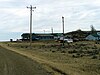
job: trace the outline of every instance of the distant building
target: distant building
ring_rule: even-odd
[[[62,33],[53,33],[54,38],[55,40],[59,40],[62,35]]]
[[[33,35],[33,39],[42,40],[54,40],[54,36],[50,34],[36,34],[35,37]]]
[[[54,40],[54,35],[50,34],[34,34],[33,32],[32,36],[32,40]],[[30,34],[28,33],[24,33],[20,36],[22,37],[22,41],[29,41],[30,38]]]
[[[97,41],[95,40],[100,40],[100,33],[98,31],[97,33],[91,34],[86,37],[86,40],[92,40]]]

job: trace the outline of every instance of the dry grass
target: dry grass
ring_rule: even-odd
[[[38,62],[46,68],[51,74],[56,75],[62,75],[60,74],[67,75],[100,75],[100,45],[99,44],[95,44],[95,42],[88,42],[86,41],[69,44],[65,44],[65,47],[63,48],[60,43],[53,42],[47,41],[49,42],[34,42],[32,45],[32,49],[29,48],[29,43],[23,42],[25,43],[4,43],[0,45],[4,46],[5,46],[5,47],[10,49],[11,50],[16,51],[16,52],[26,56],[33,59],[34,60]],[[93,51],[98,51],[99,51],[99,53],[97,52],[97,53]],[[74,49],[77,52],[73,52]],[[93,56],[96,56],[96,58],[93,58]],[[72,51],[71,53],[68,51]],[[75,55],[75,57],[72,56]]]

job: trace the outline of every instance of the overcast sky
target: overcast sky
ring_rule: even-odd
[[[33,14],[33,30],[31,30],[35,33],[44,33],[44,29],[46,34],[51,32],[51,28],[53,28],[54,32],[62,32],[62,16],[64,16],[65,20],[65,32],[67,32],[74,31],[78,29],[85,30],[90,30],[90,25],[93,25],[97,31],[98,30],[100,29],[100,0],[0,0],[0,35],[0,40],[8,40],[12,38],[12,39],[21,38],[20,34],[21,35],[23,33],[28,33],[29,31],[29,25],[30,9],[27,9],[26,7],[31,5],[36,6],[36,9],[34,9]]]

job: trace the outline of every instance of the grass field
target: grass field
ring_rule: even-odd
[[[62,47],[62,44],[57,42],[49,41],[37,41],[39,42],[34,42],[32,43],[32,47],[30,50],[29,43],[27,42],[7,42],[0,44],[3,46],[19,53],[31,58],[36,61],[40,63],[40,64],[44,66],[44,68],[50,72],[51,74],[52,75],[100,75],[100,44],[95,43],[97,42],[91,41],[84,41],[67,44],[69,43],[67,43],[66,42],[64,47]]]

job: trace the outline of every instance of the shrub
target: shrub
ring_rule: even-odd
[[[74,55],[72,55],[72,57],[77,58],[80,56]]]
[[[66,53],[66,51],[61,51],[61,53]]]
[[[23,46],[20,47],[23,48]]]
[[[68,53],[72,54],[73,53],[77,53],[77,51],[75,50],[71,50],[73,51],[68,51]]]
[[[92,58],[93,59],[97,59],[98,58],[95,54]]]
[[[79,52],[78,54],[77,52],[77,56],[80,56]]]
[[[75,55],[72,55],[72,57],[75,57]]]
[[[9,47],[9,44],[8,45]]]
[[[99,50],[95,50],[93,51],[95,54],[99,54]]]
[[[25,48],[28,48],[28,46],[25,46]]]
[[[83,51],[81,50],[79,50],[78,53],[83,53]]]
[[[77,51],[75,50],[73,50],[73,53],[77,53]]]
[[[52,51],[52,53],[56,52],[57,51]]]

